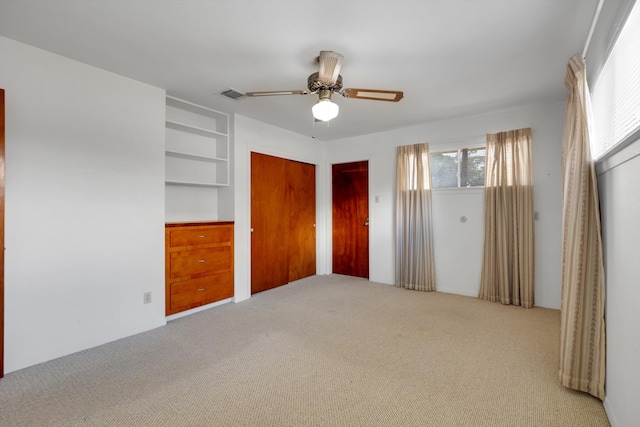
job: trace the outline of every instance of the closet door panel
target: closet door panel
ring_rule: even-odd
[[[316,274],[316,229],[315,225],[316,215],[315,165],[292,161],[288,161],[287,174],[288,191],[287,193],[286,216],[288,220],[288,238],[287,242],[289,281],[293,281]]]
[[[287,253],[287,238],[288,230],[285,212],[286,190],[287,160],[252,152],[251,159],[251,292],[256,293],[288,283],[289,278],[288,265],[286,261]]]

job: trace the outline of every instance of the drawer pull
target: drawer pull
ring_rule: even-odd
[[[207,289],[205,288],[198,288],[198,291],[204,291]]]
[[[205,238],[208,236],[206,235],[199,235],[198,238]]]
[[[207,261],[205,259],[201,259],[197,261],[200,263],[203,263]]]

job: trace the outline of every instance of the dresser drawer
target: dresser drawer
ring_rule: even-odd
[[[224,226],[198,227],[169,230],[169,243],[170,247],[190,246],[197,245],[232,242],[233,228],[231,225],[225,225]]]
[[[183,251],[178,251],[170,253],[170,275],[171,279],[187,276],[217,272],[231,269],[231,246],[223,246],[221,247],[216,247]]]
[[[171,283],[169,295],[169,308],[170,312],[177,312],[232,297],[234,292],[232,276],[231,272],[225,272],[204,277]]]
[[[233,297],[234,291],[234,273],[233,269],[234,249],[233,235],[234,225],[232,221],[196,221],[192,222],[174,222],[165,224],[165,314],[171,315],[218,301]]]

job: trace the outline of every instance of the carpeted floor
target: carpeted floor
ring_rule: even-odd
[[[557,380],[559,326],[559,311],[539,308],[523,309],[456,295],[409,291],[356,278],[334,275],[310,277],[257,295],[239,304],[232,303],[169,322],[168,326],[6,375],[0,382],[0,426],[368,426],[609,426],[601,401],[590,396],[563,388]]]

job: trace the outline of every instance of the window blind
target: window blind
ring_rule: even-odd
[[[591,142],[592,156],[598,159],[640,129],[640,2],[636,2],[627,19],[592,91],[593,135]]]

